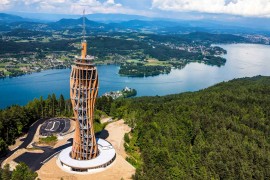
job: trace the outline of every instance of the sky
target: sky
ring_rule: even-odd
[[[0,0],[0,11],[27,12],[33,13],[37,12],[42,13],[76,14],[81,14],[84,8],[87,14],[102,13],[113,13],[132,14],[153,17],[176,17],[185,14],[187,17],[189,13],[195,18],[199,18],[205,14],[221,14],[239,16],[261,18],[270,18],[270,0]]]

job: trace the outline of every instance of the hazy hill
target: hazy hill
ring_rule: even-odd
[[[116,25],[127,28],[150,28],[148,27],[155,28],[159,28],[170,27],[174,27],[179,24],[179,23],[172,21],[165,21],[149,20],[132,20],[123,22],[117,23],[114,24]]]
[[[11,22],[19,21],[23,21],[25,19],[19,16],[13,15],[2,13],[0,13],[0,21]]]
[[[190,39],[191,40],[202,41],[207,42],[205,41],[215,42],[232,43],[237,42],[239,43],[244,42],[247,40],[243,37],[229,34],[212,34],[205,32],[193,32],[182,36],[182,38]]]
[[[98,13],[96,14],[90,14],[86,16],[88,18],[94,21],[105,22],[103,23],[119,22],[135,20],[154,20],[158,18],[151,18],[143,16],[136,15],[120,14],[106,14]]]
[[[67,29],[78,28],[78,27],[82,28],[83,19],[81,18],[77,19],[62,19],[56,22],[51,23],[47,24],[53,29]],[[100,28],[101,26],[105,26],[105,24],[93,21],[91,21],[86,18],[85,17],[85,21],[86,27],[96,28]]]

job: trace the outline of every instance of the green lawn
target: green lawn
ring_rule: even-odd
[[[148,59],[146,64],[144,65],[149,66],[172,66],[166,62],[157,60],[158,59]]]
[[[39,138],[39,143],[48,145],[52,145],[56,144],[57,140],[57,137],[53,135],[51,136],[50,136],[43,138]]]
[[[127,60],[126,62],[131,63],[142,63],[142,61],[135,59],[129,59],[131,60]]]
[[[11,72],[10,72],[6,70],[4,72],[5,75],[11,75]]]
[[[9,63],[0,63],[0,67],[4,67]]]
[[[29,40],[25,40],[21,39],[23,40],[14,41],[17,42],[29,42]]]

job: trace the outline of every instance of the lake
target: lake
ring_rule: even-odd
[[[114,91],[123,89],[126,86],[137,89],[137,96],[147,96],[164,95],[184,92],[189,91],[196,91],[210,86],[220,82],[242,77],[250,77],[260,75],[270,76],[270,46],[249,44],[231,44],[229,45],[218,45],[227,50],[228,54],[224,55],[227,60],[225,66],[219,67],[206,65],[201,63],[191,63],[181,70],[177,69],[172,69],[171,73],[167,75],[161,75],[153,77],[138,78],[130,77],[123,77],[118,74],[119,66],[114,65],[102,66],[97,66],[98,70],[100,83],[99,90],[99,96],[109,91]],[[0,108],[4,108],[13,104],[25,105],[29,101],[35,98],[42,96],[45,98],[50,94],[55,93],[58,97],[61,93],[67,98],[69,98],[69,79],[70,69],[54,69],[13,78],[0,79],[0,92],[1,96],[0,101]]]

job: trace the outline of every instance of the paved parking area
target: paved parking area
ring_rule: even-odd
[[[40,130],[39,134],[43,136],[49,136],[53,134],[66,133],[70,128],[70,120],[65,118],[53,118],[44,122],[41,127]]]

